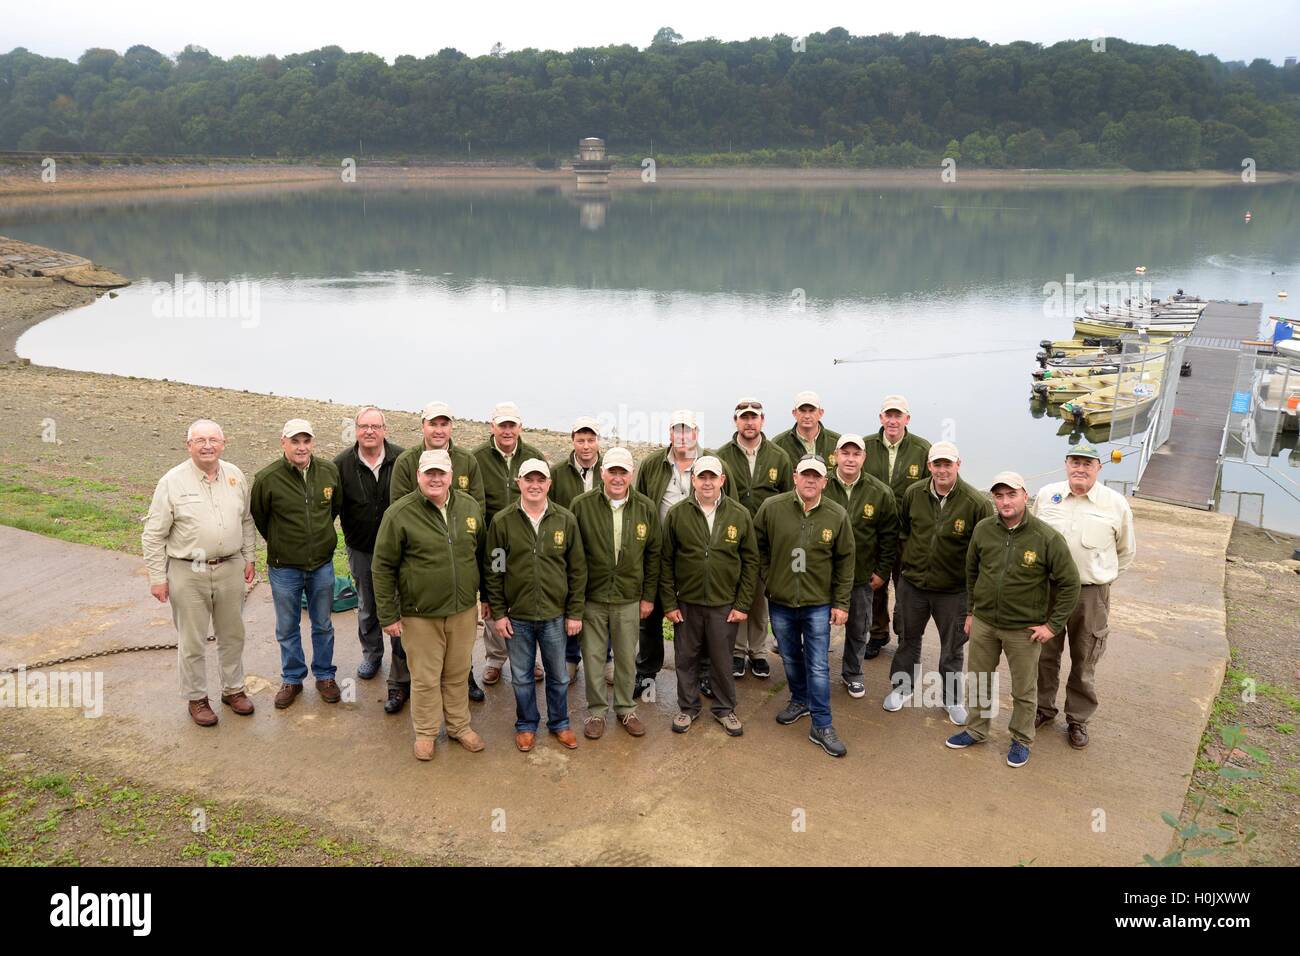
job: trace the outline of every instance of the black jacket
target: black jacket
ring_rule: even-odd
[[[378,480],[368,467],[360,460],[356,444],[339,454],[333,461],[339,472],[342,494],[340,505],[340,520],[346,545],[351,549],[368,553],[373,553],[380,522],[390,502],[389,492],[392,469],[403,448],[385,440],[384,447],[384,460],[380,468]]]

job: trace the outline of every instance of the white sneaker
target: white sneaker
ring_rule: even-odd
[[[604,679],[606,684],[612,686],[614,682],[614,662],[611,660],[606,663],[604,671]]]
[[[914,697],[912,692],[904,694],[896,690],[889,693],[883,701],[882,705],[885,710],[891,712],[895,712],[900,710]]]
[[[949,719],[952,724],[960,727],[965,726],[968,719],[968,713],[966,708],[960,704],[955,704],[946,707]]]

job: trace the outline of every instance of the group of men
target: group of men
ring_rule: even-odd
[[[1132,516],[1125,498],[1098,483],[1101,455],[1087,442],[1070,448],[1066,481],[1041,489],[1031,510],[1025,481],[1013,471],[998,474],[985,494],[960,478],[961,456],[951,441],[932,444],[909,431],[910,407],[900,394],[884,398],[875,435],[839,434],[824,427],[820,396],[807,390],[793,399],[793,427],[768,440],[763,403],[749,396],[736,402],[732,440],[716,451],[699,447],[697,417],[687,409],[671,414],[668,447],[636,462],[626,447],[600,448],[597,420],[581,417],[571,428],[572,452],[553,464],[523,438],[520,410],[508,401],[492,409],[490,438],[471,452],[454,444],[452,408],[433,401],[422,412],[422,442],[409,450],[389,442],[383,411],[369,406],[355,414],[355,443],[331,461],[316,455],[312,424],[293,419],[281,428],[281,456],[249,480],[222,456],[225,438],[215,421],[197,420],[186,435],[191,459],[168,472],[157,486],[142,538],[152,594],[171,605],[176,625],[181,692],[197,725],[219,722],[207,698],[204,647],[210,626],[216,633],[224,703],[239,715],[253,714],[242,671],[243,598],[254,577],[255,528],[265,540],[282,667],[275,707],[291,707],[307,677],[300,623],[304,604],[311,623],[311,672],[322,701],[341,700],[333,657],[335,517],[340,520],[358,600],[359,679],[372,680],[383,667],[385,634],[391,641],[386,712],[396,714],[410,701],[417,759],[432,760],[441,730],[472,753],[485,749],[468,705],[485,697],[472,672],[473,646],[481,629],[485,648],[484,685],[497,684],[508,662],[516,703],[515,746],[531,752],[540,726],[536,681],[544,680],[547,731],[566,749],[579,747],[569,716],[568,687],[583,670],[586,700],[583,737],[601,739],[610,715],[634,738],[647,733],[638,711],[664,664],[664,619],[672,626],[678,705],[671,730],[687,734],[705,706],[729,736],[742,736],[736,680],[770,677],[769,624],[790,694],[776,721],[787,726],[810,716],[809,739],[837,758],[848,751],[831,722],[830,628],[845,627],[840,680],[852,700],[866,696],[863,665],[890,642],[888,591],[894,588],[893,627],[899,638],[882,707],[896,713],[920,695],[922,637],[932,618],[938,632],[942,707],[959,731],[945,742],[957,750],[986,741],[995,700],[986,694],[1004,654],[1012,676],[1011,767],[1026,763],[1037,727],[1055,718],[1061,657],[1068,642],[1071,661],[1065,704],[1069,744],[1082,749],[1097,702],[1094,674],[1108,635],[1109,586],[1135,557]]]

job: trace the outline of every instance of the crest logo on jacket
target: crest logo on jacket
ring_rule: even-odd
[[[469,485],[469,479],[467,475],[458,476],[458,486],[463,490],[468,489]]]
[[[326,502],[332,501],[333,487],[331,486],[326,486],[323,490],[323,495]]]
[[[231,476],[228,480],[230,486],[235,487],[237,483],[235,477]]]
[[[821,532],[821,538],[824,543],[830,543],[833,538],[833,530],[829,528],[824,528]]]
[[[778,469],[774,467],[769,469],[768,474],[768,480],[771,482],[776,482],[778,475]],[[233,484],[233,478],[232,481]]]
[[[966,524],[964,519],[959,518],[954,521],[953,529],[955,534],[960,535],[964,533]]]
[[[468,516],[466,519],[466,526],[468,531],[472,533],[476,531],[477,527],[477,519],[473,516]]]
[[[647,524],[643,522],[639,522],[636,526],[636,534],[637,540],[642,541],[646,539],[648,530]]]
[[[557,530],[553,535],[554,544],[558,547],[562,547],[564,544],[565,536],[563,530]]]
[[[1026,550],[1023,555],[1022,562],[1024,567],[1030,567],[1036,564],[1038,556],[1034,550]]]
[[[908,466],[908,477],[914,479],[919,477],[919,465],[913,464]]]
[[[726,537],[729,542],[736,542],[738,535],[738,529],[733,525],[728,525],[726,529]]]
[[[873,504],[869,503],[865,503],[863,507],[863,517],[867,519],[873,518],[875,509]]]

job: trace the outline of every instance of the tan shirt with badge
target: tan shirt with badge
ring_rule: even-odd
[[[167,583],[167,559],[206,560],[241,555],[246,562],[254,561],[256,533],[249,505],[251,485],[239,468],[224,461],[219,461],[215,480],[209,481],[192,460],[187,460],[165,474],[156,487],[142,535],[142,548],[151,586]]]
[[[1136,553],[1135,535],[1131,509],[1124,496],[1098,482],[1085,496],[1072,494],[1067,480],[1044,486],[1035,498],[1033,513],[1065,537],[1083,585],[1110,584],[1131,565]]]

